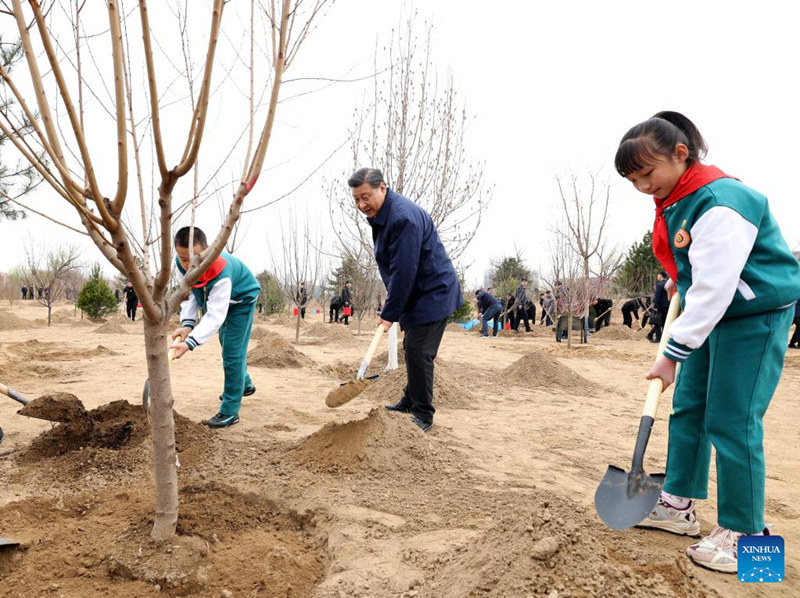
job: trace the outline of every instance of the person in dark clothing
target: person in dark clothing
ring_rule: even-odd
[[[429,215],[415,203],[388,188],[380,171],[372,168],[362,168],[353,174],[348,181],[357,209],[367,216],[367,220],[372,229],[375,257],[387,294],[378,322],[387,332],[395,321],[405,333],[403,342],[408,382],[399,401],[385,406],[390,411],[412,413],[412,422],[425,432],[432,428],[435,410],[433,404],[434,362],[448,319],[463,302],[462,294],[456,273]]]
[[[114,294],[116,302],[119,303],[121,302],[121,296],[120,291],[119,289],[115,289]]]
[[[126,315],[133,321],[135,321],[136,313],[138,305],[138,297],[131,282],[128,282],[123,291],[123,295],[125,296],[126,306]]]
[[[526,289],[527,285],[527,279],[522,278],[516,290],[514,297],[515,310],[514,311],[514,320],[512,324],[513,330],[517,331],[521,320],[524,320],[525,324],[525,331],[530,332],[531,330],[526,309],[527,299]]]
[[[353,313],[351,287],[351,281],[347,281],[344,286],[341,293],[341,304],[344,314],[342,318],[342,323],[345,325],[349,325],[349,318]]]
[[[593,301],[594,317],[594,329],[597,333],[603,326],[610,326],[611,318],[611,312],[613,305],[613,301],[610,299],[598,298]]]
[[[27,286],[22,286],[21,289],[22,296],[22,300],[26,300],[27,298],[28,289]]]
[[[306,311],[306,307],[308,300],[306,288],[304,283],[301,283],[296,295],[296,301],[298,306],[300,318],[304,319]]]
[[[542,306],[542,315],[545,321],[545,326],[552,326],[556,315],[556,300],[551,290],[547,290],[544,295]]]
[[[493,332],[492,336],[496,337],[498,333],[498,329],[499,323],[497,317],[502,312],[502,307],[499,300],[487,291],[476,291],[476,301],[477,307],[481,321],[481,337],[488,337],[488,324],[489,320],[493,320]]]
[[[795,326],[795,329],[788,346],[790,348],[800,349],[800,299],[798,299],[795,305],[794,318],[793,322]]]
[[[654,343],[660,342],[664,323],[669,307],[669,299],[665,286],[668,279],[667,274],[663,271],[658,273],[657,278],[657,282],[655,286],[653,312],[650,318],[651,328],[647,335],[648,340]]]
[[[515,301],[513,293],[507,293],[505,298],[503,308],[505,321],[509,323],[510,327],[513,327],[515,318],[514,317],[514,303]]]
[[[639,319],[639,309],[645,310],[646,309],[644,297],[638,297],[629,300],[624,303],[621,310],[623,317],[623,325],[624,325],[632,329],[632,325],[634,318],[638,324]]]
[[[340,295],[335,295],[331,300],[329,307],[329,323],[339,323],[339,312],[342,306],[341,299]]]
[[[536,325],[536,304],[532,300],[528,299],[526,302],[526,313],[531,325]]]

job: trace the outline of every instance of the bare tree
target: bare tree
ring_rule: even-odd
[[[492,191],[484,182],[484,165],[469,160],[466,147],[466,132],[470,119],[450,76],[439,78],[432,64],[432,24],[424,23],[422,36],[418,34],[417,13],[412,11],[387,37],[383,57],[376,53],[372,97],[368,106],[356,112],[351,138],[352,169],[339,179],[327,185],[333,229],[345,250],[341,254],[361,254],[360,246],[370,254],[372,247],[370,226],[355,208],[343,181],[358,167],[371,166],[382,169],[390,188],[419,204],[429,213],[452,261],[458,260],[473,239],[490,200]]]
[[[46,14],[36,1],[23,8],[22,0],[3,1],[4,12],[15,20],[33,93],[27,98],[17,76],[0,65],[0,76],[19,111],[0,114],[0,130],[60,198],[74,209],[82,228],[107,260],[132,283],[143,306],[154,452],[155,518],[150,537],[164,542],[174,535],[178,512],[177,462],[174,436],[173,403],[167,359],[165,330],[170,317],[197,279],[218,256],[230,236],[245,199],[261,174],[274,123],[284,73],[294,60],[325,0],[284,0],[262,4],[263,14],[255,26],[265,32],[263,55],[268,57],[267,78],[257,85],[268,92],[263,112],[242,125],[242,130],[250,130],[254,143],[248,148],[240,176],[219,232],[204,252],[195,259],[174,293],[169,293],[173,268],[171,234],[173,222],[183,207],[172,202],[177,183],[195,168],[205,134],[210,102],[227,88],[211,86],[226,1],[213,0],[209,11],[193,7],[193,16],[204,23],[203,56],[193,109],[169,112],[173,129],[180,120],[187,126],[185,137],[164,129],[167,118],[163,72],[168,53],[158,61],[156,35],[163,35],[162,43],[177,37],[162,17],[151,20],[151,5],[145,0],[126,18],[118,0],[83,5],[72,23],[64,23],[61,13]],[[150,148],[154,193],[145,189],[147,177],[137,176],[140,206],[128,205],[129,160]],[[107,88],[92,89],[88,76],[74,60],[82,50],[107,53],[110,47],[109,71],[100,72],[101,65],[95,60],[95,81],[109,82]],[[98,166],[110,151],[91,142],[90,133],[112,130],[115,166]],[[102,34],[80,35],[79,23],[107,21],[108,27]],[[144,67],[143,84],[133,84],[127,67],[132,57]],[[99,105],[97,110],[85,111],[83,100],[84,85]],[[145,122],[150,143],[143,143],[133,132],[136,125]],[[73,48],[61,34],[66,26],[74,29]],[[146,113],[145,120],[134,119],[133,104],[143,97],[137,107]],[[100,177],[110,170],[116,175],[115,183],[104,183]],[[142,228],[138,236],[130,214],[141,216]],[[29,136],[18,135],[22,125],[29,122],[32,130]],[[146,252],[154,244],[153,271]],[[145,197],[156,195],[156,205],[145,205]],[[241,64],[241,57],[235,54],[230,63]],[[139,26],[137,34],[128,36],[128,29]],[[141,39],[135,50],[129,39]],[[47,202],[41,214],[54,208]],[[60,111],[51,107],[55,97]],[[93,128],[89,116],[98,119]],[[159,2],[154,10],[164,10]]]
[[[47,308],[47,317],[48,327],[51,323],[52,306],[65,295],[69,275],[81,267],[79,261],[80,252],[77,247],[70,245],[61,245],[57,247],[36,246],[29,240],[25,247],[25,264],[26,278],[32,282],[36,289],[36,299]]]
[[[325,245],[321,234],[312,232],[308,219],[304,217],[300,225],[297,213],[290,209],[287,219],[281,219],[281,249],[271,252],[273,263],[273,271],[282,287],[288,304],[294,305],[297,310],[295,333],[295,343],[299,343],[301,310],[305,308],[308,298],[313,298],[319,285],[323,282],[323,272],[325,271],[324,254],[316,249]],[[304,284],[306,301],[301,300],[300,286]]]

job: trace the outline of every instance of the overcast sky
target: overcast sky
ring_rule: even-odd
[[[469,284],[479,284],[491,260],[520,250],[531,268],[548,270],[547,232],[559,208],[555,175],[601,169],[612,190],[610,240],[625,248],[641,237],[652,223],[653,205],[650,197],[638,193],[612,169],[617,142],[628,128],[662,109],[681,111],[695,122],[711,148],[707,160],[768,196],[773,211],[791,248],[800,249],[800,205],[795,183],[798,158],[800,92],[796,83],[800,41],[796,29],[800,12],[793,2],[696,1],[692,2],[588,1],[535,2],[522,0],[490,3],[459,0],[429,0],[416,6],[422,18],[435,23],[433,61],[442,74],[449,71],[472,119],[465,143],[470,158],[486,163],[486,182],[495,187],[492,204],[465,259]],[[360,82],[332,86],[281,105],[268,161],[270,166],[245,204],[251,207],[279,197],[296,186],[345,140],[355,109],[363,104],[367,85]],[[403,4],[395,1],[338,0],[317,28],[288,77],[356,78],[370,73],[376,41],[397,25]],[[295,193],[282,202],[246,216],[247,237],[237,253],[256,272],[271,266],[267,240],[278,243],[277,219],[291,202],[326,226],[328,205],[322,182],[336,180],[351,166],[346,148],[335,155]],[[25,222],[0,222],[0,272],[22,263],[22,242],[28,236],[46,244],[59,239],[83,245],[87,264],[101,259],[99,252],[83,238],[32,215]],[[60,201],[44,189],[29,200],[40,209],[64,212]],[[211,118],[205,143],[213,144],[230,116],[223,109]],[[213,234],[219,223],[219,210],[209,202],[197,222]],[[238,163],[228,169],[230,178],[238,177]],[[189,179],[175,193],[191,192]],[[283,98],[302,85],[286,85]],[[6,144],[2,156],[7,163],[11,148]],[[3,31],[8,31],[8,17],[3,17]],[[115,177],[107,179],[112,194]]]

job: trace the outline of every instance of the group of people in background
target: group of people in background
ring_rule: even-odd
[[[50,288],[48,287],[39,287],[23,285],[21,288],[22,300],[41,300],[49,298]]]

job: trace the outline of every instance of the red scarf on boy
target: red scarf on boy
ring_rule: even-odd
[[[227,263],[224,257],[219,256],[200,277],[192,286],[194,288],[202,288],[211,280],[217,277],[224,269]]]
[[[654,253],[657,258],[673,281],[677,281],[677,266],[674,259],[665,218],[663,214],[664,209],[696,191],[706,185],[721,178],[732,178],[713,165],[705,165],[695,162],[686,170],[679,180],[676,186],[667,198],[661,200],[656,197],[653,198],[656,206],[656,216],[654,224],[652,240]]]

